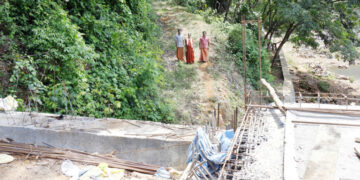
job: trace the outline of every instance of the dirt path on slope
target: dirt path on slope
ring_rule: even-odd
[[[210,47],[210,61],[206,63],[199,63],[200,50],[199,49],[199,39],[202,35],[202,31],[207,31],[208,36],[212,42],[215,36],[211,24],[206,23],[201,15],[186,12],[185,8],[183,7],[172,4],[168,1],[153,1],[153,8],[159,17],[163,30],[162,40],[164,53],[162,57],[167,71],[174,71],[177,67],[178,63],[183,63],[177,61],[175,51],[175,37],[178,28],[183,29],[183,34],[186,38],[188,33],[191,33],[194,43],[195,63],[191,65],[185,64],[190,68],[195,68],[197,77],[188,93],[191,93],[193,98],[192,102],[186,103],[180,109],[187,111],[192,111],[191,108],[197,112],[190,113],[196,117],[191,117],[192,121],[195,120],[201,123],[205,122],[209,117],[218,100],[217,96],[219,96],[217,89],[217,86],[222,83],[217,80],[215,80],[209,72],[214,64],[212,61],[217,56],[217,52],[215,49],[220,48],[212,44]],[[193,107],[187,105],[192,103]]]

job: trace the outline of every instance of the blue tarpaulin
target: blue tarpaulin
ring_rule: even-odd
[[[232,130],[228,130],[223,133],[219,138],[221,150],[219,152],[218,147],[218,145],[216,145],[212,144],[208,136],[204,130],[203,128],[199,128],[193,141],[188,150],[188,156],[187,163],[188,163],[192,162],[193,154],[193,149],[195,149],[195,153],[199,153],[200,155],[198,160],[201,162],[206,160],[205,156],[210,162],[207,161],[204,165],[204,167],[208,167],[207,168],[210,173],[214,173],[213,169],[210,165],[211,162],[217,172],[220,168],[219,164],[220,166],[225,160],[225,159],[228,149],[230,146],[234,135],[234,131]],[[195,148],[192,147],[194,144]]]

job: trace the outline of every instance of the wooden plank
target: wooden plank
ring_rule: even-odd
[[[301,111],[308,112],[323,113],[338,114],[347,115],[360,116],[360,110],[354,109],[339,109],[321,108],[301,108],[284,106],[284,109],[287,110]],[[278,109],[278,106],[260,105],[248,105],[248,107],[261,108],[274,109]]]
[[[297,123],[310,124],[317,124],[330,125],[347,126],[353,126],[360,127],[360,122],[353,121],[349,120],[344,121],[344,120],[339,122],[333,121],[312,121],[296,120],[292,120],[293,123]]]

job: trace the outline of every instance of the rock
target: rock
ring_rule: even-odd
[[[7,96],[7,97],[3,99],[4,98],[0,98],[0,111],[14,111],[16,110],[18,106],[18,102],[11,96]]]
[[[340,74],[337,78],[337,79],[344,80],[349,80],[349,77],[341,75]]]
[[[345,64],[341,65],[338,65],[338,68],[341,69],[347,69],[349,66]]]
[[[313,63],[309,63],[308,66],[312,73],[317,76],[321,76],[322,77],[327,76],[329,75],[328,71],[319,64]]]

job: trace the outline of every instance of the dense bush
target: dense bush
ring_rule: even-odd
[[[41,111],[63,113],[71,113],[99,117],[111,117],[171,122],[174,117],[168,104],[160,97],[159,92],[164,80],[162,67],[159,63],[161,51],[157,44],[158,28],[151,17],[149,5],[146,0],[111,0],[107,1],[95,0],[81,1],[83,0],[61,1],[40,0],[34,1],[13,0],[0,2],[0,61],[4,61],[8,68],[6,73],[10,74],[10,86],[3,88],[0,95],[11,94],[21,99],[28,105]]]
[[[329,92],[330,84],[326,81],[319,81],[317,85],[318,85],[319,90],[322,92],[328,93]]]
[[[259,84],[259,60],[258,49],[257,32],[247,28],[246,33],[246,49],[247,71],[247,80],[253,87],[257,89]],[[232,30],[229,35],[229,41],[228,39],[229,49],[228,47],[229,52],[235,56],[237,66],[240,72],[243,73],[243,59],[242,32],[241,28],[237,27]],[[271,70],[271,66],[268,54],[266,49],[262,48],[261,53],[262,65],[261,63],[262,71],[262,77],[268,81],[273,81],[272,75],[270,74]]]
[[[208,8],[207,1],[201,0],[174,0],[172,1],[179,5],[187,7],[190,12],[196,12],[200,10],[204,10]]]

